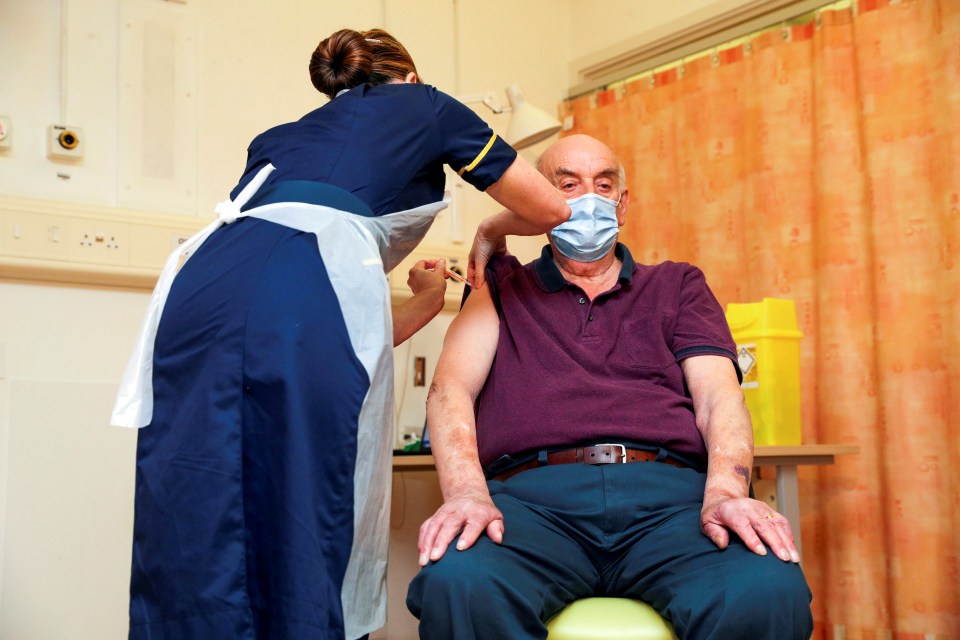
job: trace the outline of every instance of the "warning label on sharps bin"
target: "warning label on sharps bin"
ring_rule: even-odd
[[[739,366],[743,375],[742,388],[759,388],[757,360],[757,352],[756,343],[737,345],[738,350],[737,354]]]

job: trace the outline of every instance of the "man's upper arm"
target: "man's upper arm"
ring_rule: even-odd
[[[736,369],[729,357],[716,355],[695,355],[682,360],[680,364],[689,390],[694,403],[694,410],[697,414],[703,409],[707,409],[718,401],[727,398],[732,398],[742,399],[742,392],[740,387]]]
[[[499,318],[490,293],[490,283],[471,292],[458,316],[453,320],[446,333],[443,348],[434,374],[434,384],[446,387],[460,387],[469,393],[473,399],[477,397],[489,373],[497,347],[499,335]]]

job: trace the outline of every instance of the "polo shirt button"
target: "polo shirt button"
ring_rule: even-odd
[[[585,304],[586,302],[585,298],[581,297],[580,299],[579,297],[579,303],[581,304]]]
[[[594,319],[593,315],[590,315],[588,318],[589,321],[593,321]]]

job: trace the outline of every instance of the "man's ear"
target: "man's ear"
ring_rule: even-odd
[[[415,72],[411,71],[405,76],[404,82],[407,83],[417,83],[417,75]]]
[[[617,214],[618,226],[622,227],[625,222],[627,209],[628,209],[630,198],[630,194],[629,190],[624,190],[621,194],[620,202],[617,208]]]

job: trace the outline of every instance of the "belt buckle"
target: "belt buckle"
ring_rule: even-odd
[[[620,463],[624,465],[627,461],[627,456],[626,449],[625,445],[618,443],[601,443],[593,446],[604,447],[619,447],[620,451]]]

